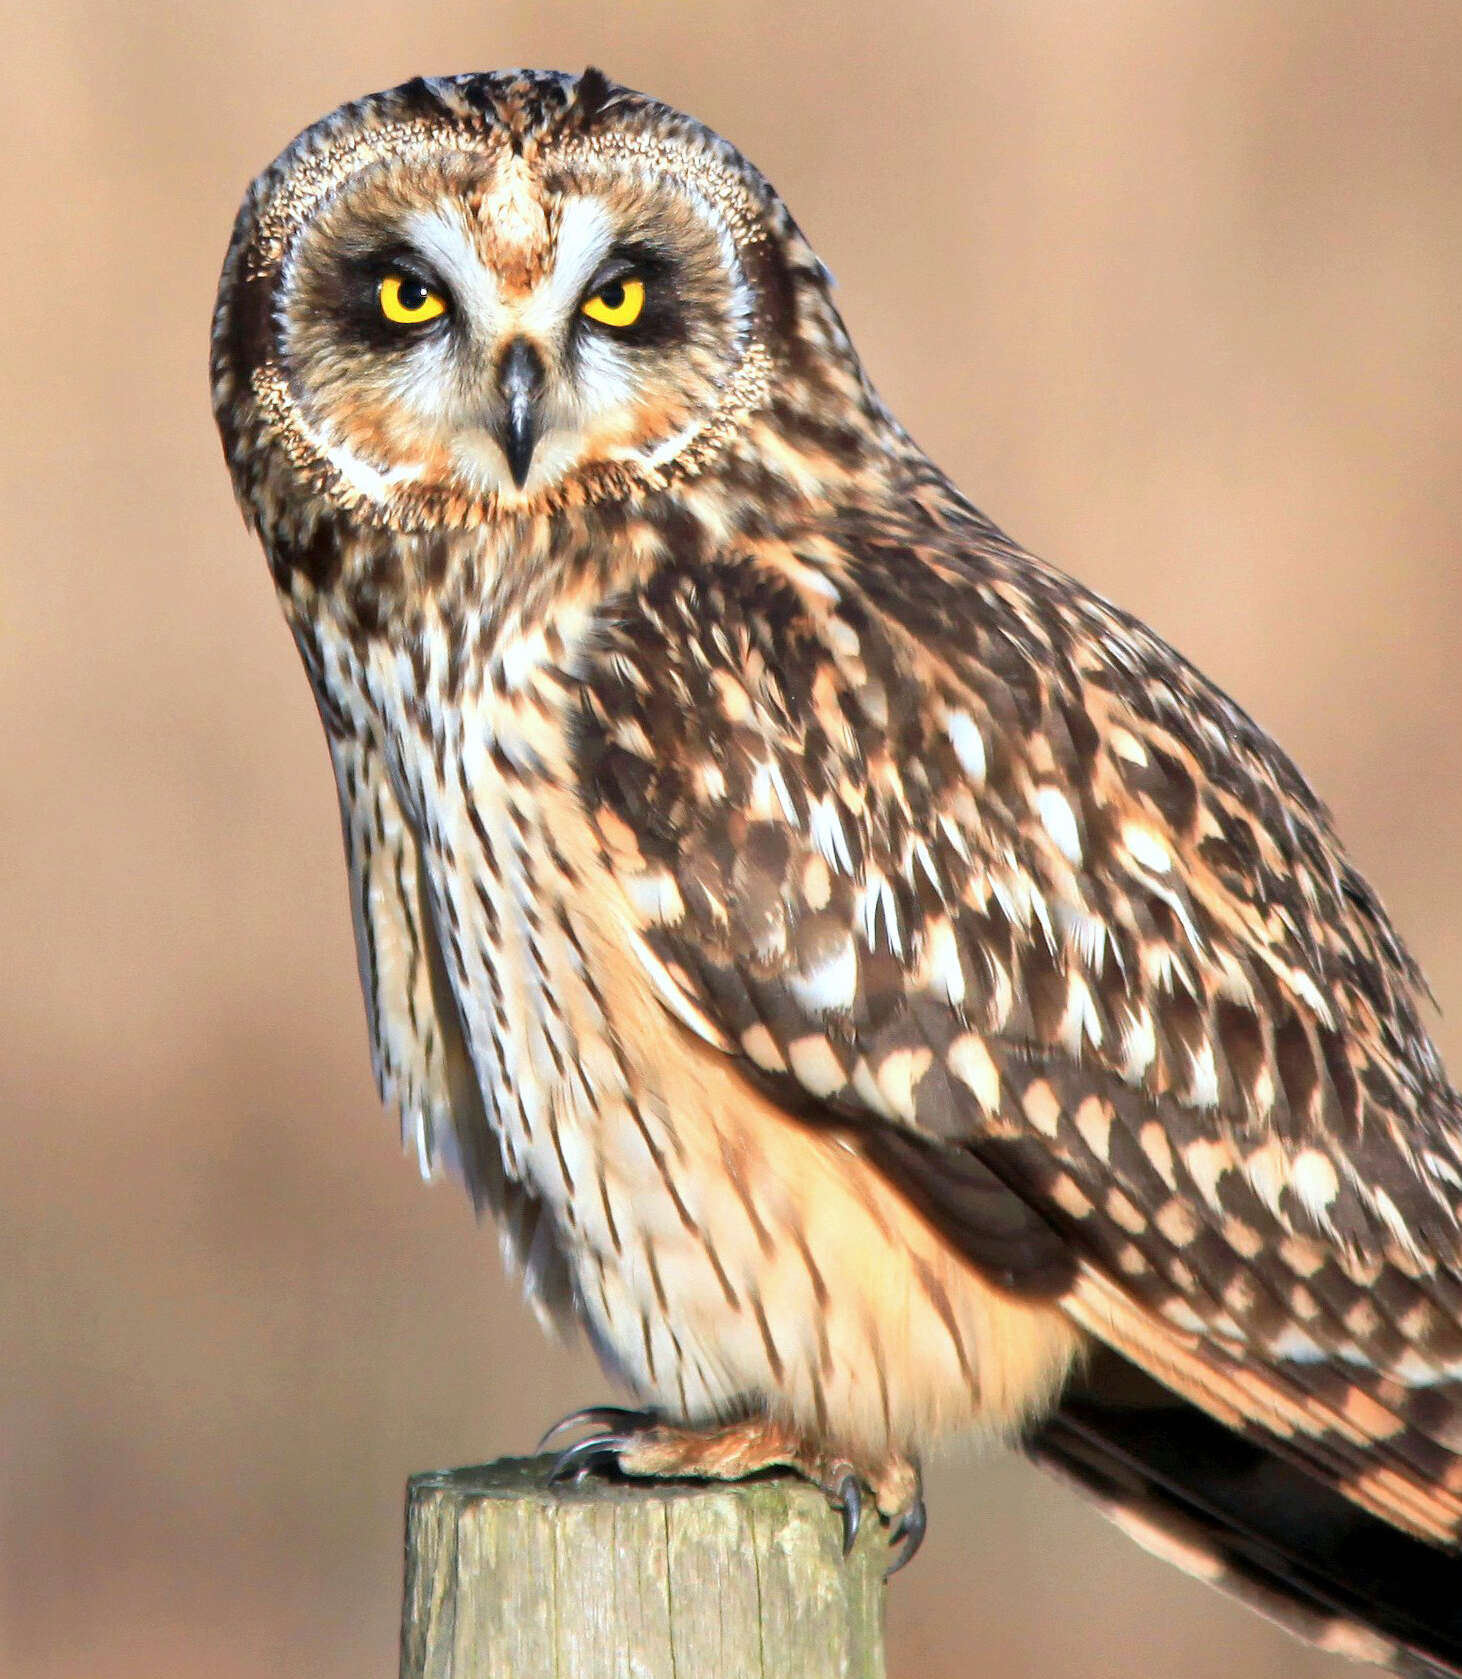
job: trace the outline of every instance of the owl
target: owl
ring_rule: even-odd
[[[590,71],[422,79],[343,107],[300,135],[249,188],[223,268],[212,340],[212,398],[240,507],[261,542],[317,703],[335,771],[375,1076],[427,1172],[449,1171],[498,1222],[506,1257],[547,1319],[581,1327],[634,1408],[588,1412],[561,1468],[734,1478],[782,1464],[826,1487],[853,1532],[865,1507],[887,1518],[895,1565],[923,1534],[920,1457],[951,1432],[1020,1442],[1150,1544],[1334,1648],[1411,1671],[1462,1672],[1462,1111],[1419,1017],[1420,975],[1299,772],[1244,712],[1140,623],[1020,548],[971,505],[882,406],[836,312],[828,273],[765,178],[700,123]]]

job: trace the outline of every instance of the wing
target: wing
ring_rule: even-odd
[[[1462,1300],[1458,1232],[1462,1113],[1416,1014],[1417,972],[1297,771],[1242,712],[1140,625],[1010,546],[934,481],[914,486],[899,520],[854,511],[803,541],[765,542],[731,558],[671,562],[618,603],[589,676],[577,750],[585,798],[633,910],[658,989],[685,1024],[735,1053],[806,1122],[842,1124],[877,1165],[973,1256],[1009,1208],[962,1190],[975,1162],[1064,1237],[1073,1264],[999,1271],[1005,1287],[1053,1290],[1080,1325],[1230,1428],[1262,1435],[1304,1468],[1407,1531],[1450,1544],[1462,1523]]]
[[[497,1223],[505,1260],[545,1324],[563,1323],[570,1314],[571,1284],[553,1221],[544,1204],[506,1171],[501,1150],[487,1120],[421,880],[417,846],[376,749],[321,704],[340,800],[358,965],[370,1034],[375,1078],[383,1102],[399,1112],[404,1142],[415,1148],[425,1178],[444,1168],[464,1181],[479,1211],[489,1208]]]
[[[1219,1587],[1320,1648],[1418,1679],[1462,1673],[1462,1606],[1457,1589],[1457,1559],[1367,1514],[1259,1442],[1245,1440],[1105,1352],[1090,1361],[1057,1409],[1025,1442],[1030,1456],[1092,1499],[1127,1534],[1158,1557]]]

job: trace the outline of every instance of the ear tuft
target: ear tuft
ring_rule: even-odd
[[[574,96],[573,107],[581,125],[586,126],[593,121],[609,98],[613,86],[605,75],[596,67],[591,66],[586,68],[577,83]]]

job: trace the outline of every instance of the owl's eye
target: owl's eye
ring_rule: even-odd
[[[416,325],[431,321],[445,314],[447,307],[446,300],[422,281],[412,276],[400,273],[391,273],[380,281],[377,292],[379,308],[385,319],[397,325]]]
[[[582,304],[582,313],[589,319],[611,327],[622,328],[632,325],[641,314],[645,301],[645,283],[637,278],[625,277],[613,280],[602,286]]]

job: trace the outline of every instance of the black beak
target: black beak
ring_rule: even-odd
[[[499,387],[505,403],[506,411],[499,438],[515,485],[521,490],[526,480],[538,437],[538,418],[537,403],[542,391],[543,363],[538,350],[523,337],[511,340],[498,368]]]

